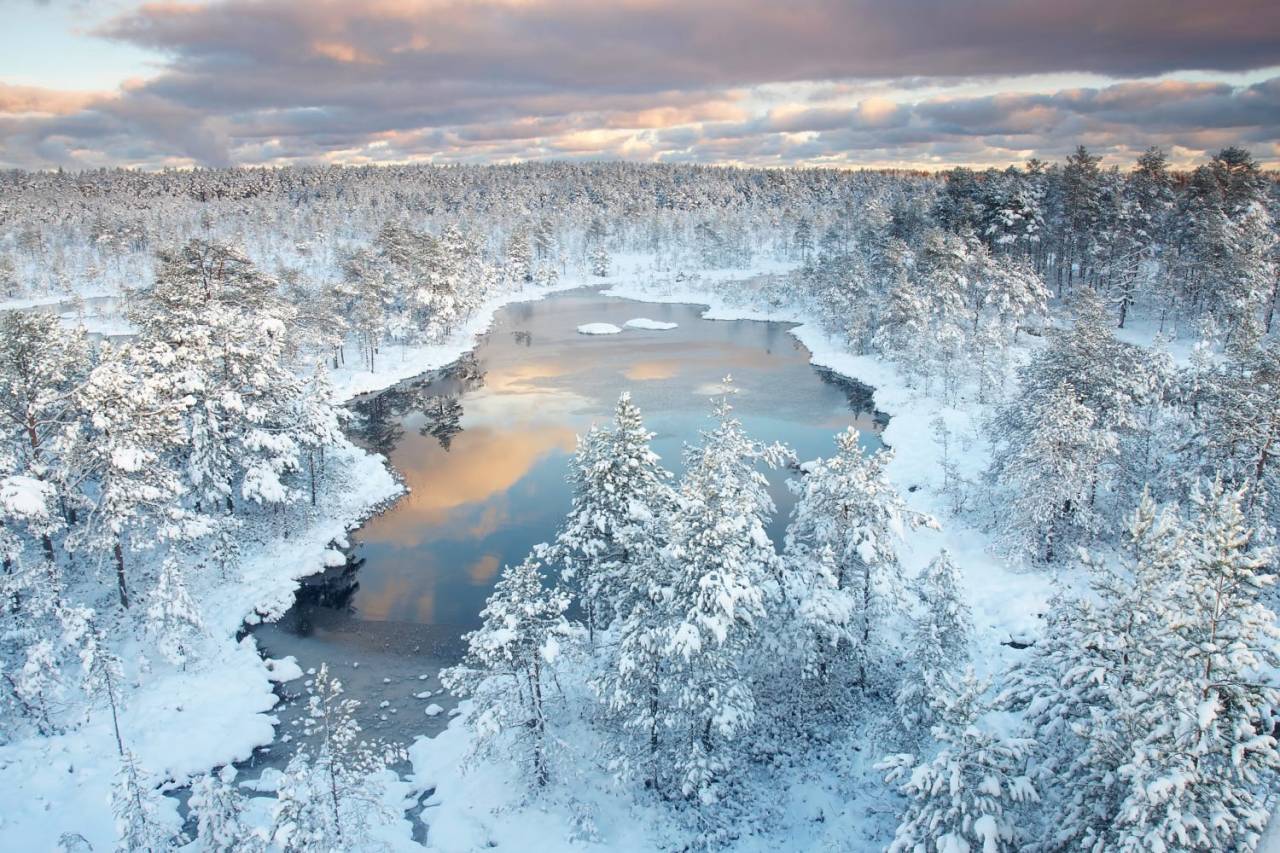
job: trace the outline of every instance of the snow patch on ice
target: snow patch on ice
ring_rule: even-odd
[[[609,335],[621,333],[622,329],[615,325],[608,323],[599,322],[583,324],[577,327],[577,333],[585,335]]]
[[[647,318],[635,318],[625,322],[624,327],[629,329],[652,330],[670,330],[678,327],[678,323],[672,322],[657,321]]]

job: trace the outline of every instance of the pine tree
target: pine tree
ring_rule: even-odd
[[[895,696],[900,723],[910,735],[927,731],[933,722],[930,697],[944,674],[952,673],[969,660],[969,646],[974,631],[971,610],[965,602],[959,584],[959,573],[944,549],[926,567],[913,585],[919,611],[908,641],[906,667]]]
[[[591,272],[593,276],[603,278],[609,276],[611,263],[609,255],[603,244],[597,244],[591,249],[589,257]]]
[[[648,446],[654,434],[645,428],[638,409],[625,391],[618,400],[611,429],[594,427],[580,440],[570,470],[569,481],[573,489],[573,506],[547,557],[561,566],[561,579],[577,590],[590,640],[593,644],[596,631],[608,626],[615,613],[625,612],[645,580],[636,573],[647,554],[662,546],[659,522],[671,506],[670,474],[660,466],[660,458]]]
[[[114,560],[118,595],[122,608],[130,606],[125,557],[126,549],[138,551],[181,535],[183,515],[176,501],[184,489],[178,475],[169,465],[170,454],[183,442],[180,411],[147,376],[128,348],[118,353],[105,347],[100,362],[77,393],[78,408],[83,412],[83,421],[62,438],[76,481],[93,485],[81,489],[85,513],[81,524],[68,539],[70,548],[103,555],[110,553]]]
[[[1187,563],[1170,601],[1176,615],[1165,627],[1175,636],[1175,653],[1157,658],[1153,689],[1159,703],[1145,715],[1149,727],[1134,743],[1132,760],[1121,772],[1129,784],[1128,796],[1119,807],[1117,849],[1129,851],[1182,846],[1204,849],[1255,849],[1268,816],[1267,794],[1280,768],[1280,754],[1275,736],[1280,691],[1262,675],[1280,666],[1280,634],[1275,615],[1259,598],[1275,577],[1268,571],[1275,551],[1254,546],[1243,512],[1244,490],[1230,491],[1215,482],[1206,493],[1193,494],[1194,515],[1187,533]]]
[[[506,567],[481,613],[482,627],[464,636],[469,648],[462,663],[441,672],[442,683],[457,694],[472,697],[473,707],[469,720],[483,748],[507,746],[502,740],[511,729],[533,782],[542,787],[551,779],[547,745],[548,710],[546,696],[550,666],[554,664],[563,642],[572,636],[564,616],[570,602],[567,592],[546,588],[539,561],[531,556],[515,567]]]
[[[61,498],[61,461],[54,446],[57,437],[77,416],[74,392],[90,368],[88,345],[83,330],[65,331],[56,316],[38,312],[0,311],[0,423],[10,464],[5,472],[53,484],[56,490],[55,497]],[[55,555],[52,526],[37,531],[47,560],[53,562]]]
[[[1243,494],[1214,484],[1207,493],[1194,496],[1195,516],[1181,519],[1171,509],[1159,514],[1146,496],[1130,520],[1130,557],[1116,570],[1091,559],[1092,599],[1059,597],[1052,609],[1043,642],[1013,674],[1004,701],[1023,711],[1042,748],[1038,762],[1049,790],[1057,791],[1044,821],[1053,844],[1106,850],[1254,849],[1267,816],[1264,792],[1280,765],[1273,729],[1280,691],[1259,676],[1280,663],[1280,630],[1260,597],[1273,578],[1262,572],[1273,557],[1270,549],[1253,547],[1242,510]]]
[[[725,397],[714,408],[717,427],[703,434],[701,444],[686,451],[685,469],[670,522],[669,558],[673,565],[671,617],[666,638],[672,688],[663,727],[671,731],[670,760],[679,795],[710,805],[719,799],[736,739],[749,727],[756,713],[755,699],[746,668],[746,655],[757,643],[766,613],[766,602],[778,594],[782,565],[765,530],[774,508],[760,464],[775,466],[786,460],[788,452],[779,445],[764,446],[749,439]]]
[[[154,780],[140,767],[132,753],[126,749],[120,758],[120,766],[112,793],[112,806],[116,821],[117,849],[121,853],[166,853],[186,841],[170,828],[163,796],[158,792]]]
[[[960,681],[943,674],[931,699],[938,722],[932,731],[941,748],[926,762],[910,754],[892,755],[877,765],[908,799],[889,853],[952,853],[980,849],[987,853],[1019,850],[1024,839],[1014,812],[1019,804],[1038,800],[1037,792],[1026,772],[1026,761],[1035,743],[1029,740],[1004,738],[985,729],[979,720],[989,709],[983,698],[988,688],[969,669]]]
[[[791,484],[798,497],[786,535],[785,557],[788,569],[788,595],[801,629],[804,669],[829,689],[839,693],[843,686],[829,681],[841,673],[850,673],[859,687],[876,689],[898,657],[897,625],[905,614],[907,585],[902,576],[896,548],[906,530],[937,523],[907,508],[884,472],[893,455],[887,450],[868,455],[861,447],[857,430],[850,428],[836,437],[837,455],[803,464],[803,476]]]
[[[321,666],[308,700],[308,716],[304,734],[315,739],[314,745],[303,747],[289,762],[277,794],[270,840],[282,850],[291,853],[329,853],[334,850],[364,849],[375,843],[373,829],[398,817],[397,812],[384,803],[386,792],[381,775],[392,762],[403,759],[403,751],[360,739],[361,729],[353,715],[360,702],[345,697],[341,683],[330,675],[326,664]]]
[[[196,822],[198,847],[211,853],[263,853],[267,848],[265,832],[261,829],[246,824],[244,796],[236,789],[234,781],[236,773],[234,766],[228,765],[219,770],[211,771],[192,780],[188,807]]]
[[[1115,447],[1114,436],[1098,429],[1095,412],[1080,402],[1075,388],[1064,380],[1053,394],[1036,401],[1026,415],[1027,433],[999,436],[1009,452],[996,454],[992,472],[1011,493],[1009,512],[1000,520],[1004,535],[1010,546],[1050,563],[1062,552],[1064,541],[1097,532],[1103,526],[1096,505],[1096,491],[1106,483],[1104,463]]]
[[[171,551],[162,562],[154,586],[149,594],[147,612],[147,630],[156,643],[163,657],[175,664],[184,664],[195,641],[204,633],[205,627],[197,605],[188,591],[185,581],[182,554]]]

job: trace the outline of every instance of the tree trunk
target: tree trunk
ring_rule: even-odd
[[[113,547],[113,553],[115,558],[117,573],[118,589],[120,601],[123,608],[128,609],[130,605],[127,591],[125,571],[125,566],[122,547],[118,540]]]
[[[309,469],[310,477],[310,500],[312,507],[316,506],[317,502],[316,466],[315,457],[315,451],[311,450],[308,454]]]
[[[536,784],[540,787],[547,785],[548,777],[544,742],[545,734],[545,719],[543,713],[542,697],[540,681],[540,667],[535,653],[529,673],[533,717],[530,721],[534,739],[534,772]]]

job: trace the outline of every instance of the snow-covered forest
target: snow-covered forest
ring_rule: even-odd
[[[982,171],[908,172],[554,163],[483,167],[324,167],[161,171],[7,172],[0,174],[0,608],[0,839],[6,849],[249,850],[482,849],[717,849],[1174,851],[1260,849],[1280,788],[1280,629],[1275,612],[1280,488],[1280,180],[1235,147],[1188,171],[1173,171],[1159,149],[1112,168],[1082,147],[1064,161]],[[439,676],[461,708],[445,733],[404,747],[362,734],[337,673],[263,659],[241,628],[287,610],[298,578],[344,562],[348,532],[400,492],[392,471],[349,439],[350,399],[457,358],[500,304],[594,283],[628,298],[707,303],[715,316],[798,321],[816,361],[871,384],[890,420],[885,449],[869,453],[848,430],[817,460],[756,440],[735,416],[732,380],[707,404],[709,421],[676,476],[652,450],[644,414],[620,385],[615,417],[580,436],[567,476],[575,494],[562,524],[522,562],[503,569],[462,658]],[[255,785],[235,764],[275,737],[269,716],[282,681],[307,692],[309,735],[274,786]],[[771,541],[766,471],[786,471],[796,500],[781,541]]]

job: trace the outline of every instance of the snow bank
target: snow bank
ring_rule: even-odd
[[[577,333],[585,335],[609,335],[621,333],[622,329],[615,325],[608,323],[598,322],[579,325],[577,328]]]
[[[625,322],[624,327],[629,329],[652,330],[670,330],[678,327],[678,323],[658,321],[647,318],[635,318]]]

